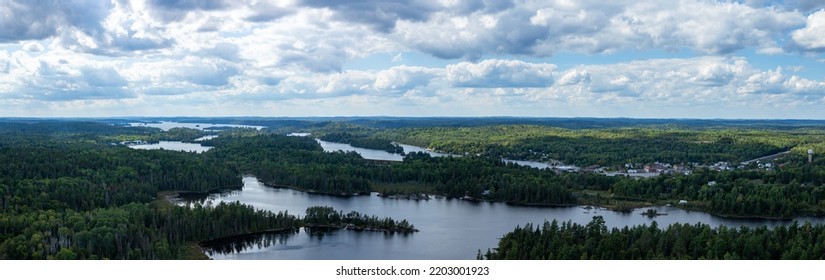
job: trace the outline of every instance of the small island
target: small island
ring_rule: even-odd
[[[431,197],[427,194],[423,193],[413,193],[393,192],[389,192],[385,193],[379,193],[379,196],[383,198],[394,199],[420,200],[429,200],[430,198]]]
[[[649,210],[648,208],[645,212],[641,213],[641,215],[649,217],[661,216],[662,215],[667,215],[667,213],[660,213],[656,210],[651,208]]]
[[[341,211],[337,211],[333,208],[328,206],[313,206],[306,209],[306,215],[303,220],[305,227],[312,229],[340,229],[362,231],[373,231],[405,233],[410,233],[420,231],[406,220],[396,221],[392,218],[386,217],[382,219],[375,216],[369,216],[355,211],[345,214]]]

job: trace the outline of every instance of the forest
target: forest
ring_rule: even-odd
[[[616,123],[601,129],[590,122],[580,122],[581,127],[551,127],[539,123],[490,125],[484,122],[463,126],[424,125],[418,120],[405,120],[393,127],[390,120],[354,120],[344,123],[309,120],[269,120],[251,119],[238,121],[274,125],[266,129],[223,129],[217,137],[200,143],[214,148],[201,154],[160,150],[137,150],[118,144],[122,141],[191,141],[208,133],[194,129],[173,129],[166,131],[145,127],[124,127],[110,122],[21,120],[0,122],[0,230],[0,259],[156,259],[203,258],[198,242],[254,233],[291,229],[308,224],[320,224],[315,219],[323,216],[334,221],[328,225],[407,232],[415,229],[409,222],[339,211],[321,206],[308,209],[309,221],[287,213],[264,212],[238,203],[187,207],[174,206],[164,199],[166,194],[181,192],[201,193],[241,187],[241,174],[252,174],[267,186],[340,196],[364,195],[377,190],[385,196],[406,195],[418,198],[433,195],[477,201],[489,201],[525,205],[596,205],[621,210],[644,206],[672,204],[676,207],[730,217],[784,219],[808,215],[825,216],[825,158],[817,157],[809,164],[804,151],[825,148],[821,126],[764,127],[744,126],[701,127],[660,125],[622,126]],[[561,173],[503,162],[501,158],[545,160],[553,159],[579,164],[596,163],[606,165],[667,160],[673,163],[731,161],[757,158],[780,151],[791,153],[773,162],[775,169],[740,169],[720,171],[697,167],[691,174],[663,175],[642,179],[581,172]],[[738,247],[721,247],[710,253],[704,247],[676,256],[663,242],[662,248],[639,247],[639,252],[631,251],[632,239],[618,239],[628,245],[624,255],[606,256],[569,247],[570,252],[538,252],[525,256],[519,245],[504,245],[484,256],[488,258],[820,258],[822,253],[809,248],[780,248],[766,256],[755,256]],[[312,137],[288,137],[284,131],[297,128],[332,140],[379,139],[370,145],[396,142],[421,145],[468,156],[433,157],[425,153],[406,153],[402,162],[367,161],[355,152],[325,152]],[[721,233],[726,242],[754,232],[770,237],[777,230],[729,229],[710,229],[709,235]],[[520,229],[516,235],[543,234],[543,229]],[[801,225],[793,229],[820,230],[816,227]],[[571,232],[576,226],[563,224],[559,227]],[[529,248],[531,240],[513,242]],[[461,122],[448,118],[437,123]],[[692,232],[705,231],[704,225]],[[692,225],[681,225],[682,232]],[[819,239],[808,244],[822,244]]]
[[[614,260],[618,259],[701,260],[736,260],[825,259],[825,226],[806,223],[801,225],[796,223],[786,227],[782,226],[771,229],[764,226],[756,228],[741,227],[733,228],[722,226],[715,228],[702,224],[672,224],[665,228],[659,228],[655,221],[648,225],[608,229],[603,218],[597,215],[587,225],[554,221],[537,226],[530,224],[517,228],[503,236],[495,249],[488,249],[485,254],[479,250],[477,259],[538,260]]]
[[[590,129],[570,129],[533,125],[497,125],[499,126],[406,128],[376,132],[375,137],[390,139],[397,142],[431,148],[438,151],[456,154],[478,154],[515,159],[546,161],[557,160],[564,163],[582,166],[595,165],[618,167],[628,163],[652,163],[657,161],[678,164],[696,163],[707,164],[723,161],[736,163],[796,148],[796,153],[802,153],[804,149],[825,144],[825,130],[820,127],[807,127],[781,130],[744,127],[689,128],[670,125],[656,126],[642,126]]]
[[[338,229],[342,228],[346,229],[357,230],[395,232],[407,233],[419,231],[415,227],[406,220],[397,221],[388,217],[382,218],[366,215],[356,211],[352,211],[346,214],[341,211],[336,211],[334,208],[326,206],[314,206],[308,208],[303,219],[305,227],[314,228],[329,228]]]
[[[319,136],[319,139],[325,141],[343,143],[352,145],[354,147],[366,148],[385,151],[389,153],[402,154],[404,153],[404,149],[398,145],[389,140],[355,135],[345,132],[334,132]]]
[[[503,162],[497,158],[488,156],[434,157],[424,153],[408,153],[400,163],[375,162],[362,159],[356,153],[324,152],[311,138],[282,136],[273,134],[244,137],[222,137],[204,142],[217,147],[205,155],[213,161],[226,163],[236,173],[252,173],[267,185],[292,188],[303,191],[346,196],[378,191],[388,195],[424,193],[482,201],[496,201],[527,205],[561,205],[594,204],[621,210],[640,206],[674,204],[682,199],[691,201],[685,208],[713,213],[718,215],[736,217],[790,218],[802,215],[825,215],[825,169],[820,158],[812,164],[806,164],[799,155],[792,155],[782,162],[783,168],[774,171],[746,170],[734,170],[722,172],[700,169],[689,175],[665,175],[643,179],[607,176],[589,173],[558,173]],[[416,186],[412,188],[393,188],[401,185]]]

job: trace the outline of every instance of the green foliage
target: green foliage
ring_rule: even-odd
[[[153,201],[159,191],[203,192],[241,186],[240,174],[252,173],[268,185],[336,195],[356,195],[379,189],[386,194],[423,191],[448,197],[539,205],[656,203],[689,200],[688,208],[729,216],[760,217],[788,217],[825,214],[825,156],[808,163],[805,150],[823,146],[822,129],[755,130],[747,129],[620,128],[575,130],[524,125],[489,126],[466,128],[407,128],[383,131],[346,124],[302,125],[306,128],[337,133],[349,128],[354,139],[389,139],[460,153],[482,153],[478,156],[435,158],[423,153],[408,153],[403,162],[391,163],[365,160],[355,153],[327,153],[311,138],[276,135],[249,129],[234,129],[221,132],[221,137],[202,142],[216,148],[201,154],[154,150],[139,150],[107,145],[117,139],[149,139],[188,140],[203,134],[196,130],[179,129],[164,133],[149,128],[129,128],[90,122],[59,122],[27,123],[0,123],[0,232],[0,259],[162,259],[186,257],[194,242],[275,229],[288,229],[307,223],[395,230],[413,228],[405,221],[335,211],[330,208],[310,208],[305,221],[283,213],[274,214],[238,204],[185,208]],[[577,232],[575,225],[552,223],[519,234],[550,232],[576,244],[547,251],[532,243],[506,244],[491,254],[512,258],[688,258],[821,258],[821,249],[800,247],[808,243],[786,240],[783,234],[771,244],[750,240],[733,242],[737,233],[753,231],[719,228],[718,233],[681,226],[679,233],[707,238],[706,247],[696,247],[686,240],[662,244],[670,232],[658,233],[655,227],[627,230],[626,236],[639,233],[634,239],[617,239],[597,220]],[[776,163],[776,171],[736,171],[714,172],[699,169],[693,175],[663,176],[640,180],[591,174],[562,174],[501,162],[500,157],[528,159],[559,159],[573,163],[598,163],[604,165],[658,160],[676,162],[750,159],[793,147],[792,153]],[[783,229],[787,236],[819,228],[802,226]],[[771,246],[767,257],[756,252],[759,246]],[[622,249],[629,242],[635,245]]]
[[[764,130],[732,128],[693,129],[670,127],[632,127],[601,129],[583,129],[575,130],[533,125],[500,125],[499,126],[459,127],[407,128],[376,133],[374,137],[381,137],[403,143],[427,147],[441,151],[458,154],[482,154],[499,157],[542,161],[553,160],[584,166],[595,164],[610,166],[619,166],[625,163],[650,163],[656,161],[675,163],[687,163],[694,162],[706,164],[721,161],[739,162],[787,150],[806,143],[822,143],[824,131],[820,129]]]
[[[325,206],[313,206],[306,209],[306,215],[303,220],[308,227],[348,228],[358,230],[377,230],[395,232],[412,232],[417,231],[414,226],[406,220],[398,221],[388,217],[382,219],[375,216],[368,216],[355,211],[345,214],[341,211],[337,211],[331,207]]]
[[[208,134],[203,131],[198,129],[186,128],[172,128],[167,131],[161,133],[157,133],[150,136],[146,141],[150,142],[167,141],[176,141],[191,142],[198,138]]]
[[[725,216],[744,217],[790,218],[802,215],[823,215],[825,210],[825,166],[815,165],[789,165],[776,172],[756,171],[730,171],[722,172],[700,171],[690,176],[667,176],[638,180],[622,180],[615,183],[609,190],[616,197],[654,201],[662,200],[669,201],[688,200],[697,205],[698,209]]]
[[[0,137],[6,145],[0,148],[0,218],[0,259],[167,259],[184,257],[186,244],[226,236],[276,228],[287,228],[299,225],[300,220],[286,214],[255,210],[249,206],[234,204],[189,208],[172,206],[164,203],[152,202],[159,191],[171,190],[175,191],[204,192],[216,189],[241,186],[240,176],[226,165],[202,155],[169,151],[136,150],[120,146],[111,146],[99,137],[112,137],[144,129],[133,130],[108,125],[89,123],[62,123],[63,125],[34,125],[30,126],[0,125]],[[78,127],[97,133],[88,135],[77,131]]]
[[[187,242],[198,241],[276,228],[291,228],[299,225],[301,221],[288,214],[257,210],[239,203],[219,204],[214,207],[204,207],[197,205],[191,208],[185,207],[155,208],[145,204],[132,203],[112,208],[98,208],[86,211],[67,211],[40,210],[17,213],[0,212],[0,259],[174,259],[182,256]]]
[[[256,175],[261,181],[271,186],[288,187],[305,191],[341,195],[355,195],[369,192],[369,181],[358,173],[358,169],[367,162],[354,152],[346,153],[341,152],[331,153],[325,153],[318,143],[312,139],[303,137],[292,137],[274,134],[248,137],[220,137],[204,143],[217,147],[204,155],[216,162],[224,163],[230,166],[238,173],[248,173]]]
[[[369,137],[361,137],[345,132],[334,132],[325,134],[319,137],[319,139],[324,141],[344,143],[349,144],[354,147],[366,148],[370,149],[381,150],[391,153],[403,154],[403,148],[389,140]]]
[[[479,250],[479,258],[494,259],[565,259],[569,260],[586,259],[748,259],[754,260],[769,259],[825,259],[825,225],[798,224],[770,229],[764,226],[755,229],[744,227],[738,229],[721,226],[715,229],[703,224],[690,225],[675,223],[661,230],[654,221],[651,225],[607,229],[601,216],[597,216],[587,225],[575,224],[571,222],[546,222],[540,227],[529,224],[504,235],[500,240],[497,249],[488,251],[482,256]]]

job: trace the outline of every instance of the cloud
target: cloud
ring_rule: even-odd
[[[331,12],[317,9],[310,9],[301,11],[279,20],[282,24],[268,24],[252,31],[249,35],[233,40],[240,49],[240,58],[250,61],[255,68],[287,69],[291,71],[302,72],[308,71],[322,73],[335,73],[343,71],[343,65],[349,59],[360,57],[379,52],[397,51],[398,45],[392,42],[388,38],[376,35],[369,27],[333,21],[334,16]]]
[[[671,106],[680,105],[690,107],[705,104],[726,104],[735,103],[756,105],[763,103],[768,105],[778,102],[792,103],[801,100],[822,103],[821,97],[825,91],[825,82],[782,73],[782,67],[772,70],[762,70],[751,65],[745,58],[732,57],[707,56],[687,59],[654,59],[602,65],[581,65],[563,72],[557,83],[546,92],[538,95],[550,95],[573,102],[584,104],[606,100],[631,104],[659,104],[663,106]],[[583,82],[583,77],[587,77],[590,82]]]
[[[807,14],[820,9],[825,8],[825,2],[818,0],[744,0],[743,3],[750,6],[755,8],[770,7],[777,7],[784,10],[791,11],[795,10]]]
[[[376,75],[374,84],[374,88],[378,90],[405,91],[418,87],[427,86],[437,73],[438,71],[432,69],[420,67],[401,66],[397,66],[386,70],[379,71]]]
[[[448,65],[446,69],[447,80],[451,86],[460,87],[499,88],[518,87],[546,87],[552,85],[554,80],[552,74],[555,66],[551,64],[534,64],[516,60],[504,60],[492,59],[476,63],[464,62]]]
[[[83,0],[79,1],[13,1],[0,1],[0,27],[0,42],[14,42],[26,40],[40,40],[50,38],[56,38],[59,44],[67,48],[74,50],[105,55],[133,55],[133,51],[139,51],[170,47],[174,41],[164,36],[157,26],[152,26],[139,19],[140,11],[132,8],[130,2],[94,1]]]
[[[137,92],[149,95],[180,95],[192,93],[222,90],[231,86],[231,79],[235,76],[243,73],[236,64],[219,59],[188,56],[180,59],[154,62],[140,62],[134,63],[123,69],[122,73],[130,82]]]
[[[103,68],[83,67],[70,72],[42,63],[39,70],[38,76],[26,81],[27,85],[23,90],[23,94],[33,99],[53,101],[80,100],[103,99],[119,99],[135,97],[135,94],[127,89],[127,82],[116,70],[109,68]]]
[[[558,79],[557,84],[560,85],[566,85],[585,84],[590,82],[591,78],[590,73],[586,70],[579,70],[574,69],[567,71]]]
[[[229,8],[231,2],[222,0],[150,0],[146,3],[153,9],[151,9],[154,15],[166,22],[182,20],[185,17],[191,12],[196,11],[211,11]]]
[[[43,45],[37,42],[29,42],[25,44],[22,49],[28,52],[33,53],[38,53],[43,51],[44,49]]]
[[[428,1],[410,0],[391,1],[373,0],[347,1],[327,0],[303,0],[302,4],[310,7],[325,8],[335,11],[338,15],[338,19],[343,21],[364,23],[374,28],[375,30],[386,33],[392,31],[398,20],[423,21],[429,18],[430,13],[434,11],[437,7]]]
[[[789,76],[782,73],[782,68],[779,67],[775,70],[770,70],[766,72],[759,72],[748,77],[738,90],[740,93],[751,94],[781,94],[804,95],[825,95],[825,82],[809,80],[793,75]]]
[[[487,54],[509,54],[539,56],[550,56],[560,51],[569,51],[581,53],[607,53],[628,50],[663,49],[673,51],[688,49],[705,54],[725,54],[752,47],[772,51],[776,50],[777,38],[804,23],[804,16],[797,11],[790,11],[767,7],[756,8],[736,3],[690,0],[677,2],[643,1],[551,1],[521,2],[517,5],[493,11],[475,9],[468,15],[463,9],[434,11],[426,21],[398,21],[394,34],[409,46],[441,58],[458,58],[477,59]]]
[[[732,69],[731,65],[716,63],[710,63],[708,64],[698,66],[698,72],[691,80],[700,85],[709,86],[721,86],[729,83],[735,77],[734,69]]]
[[[3,73],[8,74],[10,70],[11,66],[11,58],[8,53],[8,52],[4,51],[0,51],[0,73]]]
[[[0,42],[11,42],[25,40],[37,40],[47,38],[55,35],[60,31],[70,27],[92,31],[100,30],[100,21],[108,12],[112,4],[106,1],[26,1],[10,0],[0,2]]]
[[[239,53],[240,49],[237,45],[230,43],[222,42],[217,44],[213,47],[199,51],[198,54],[205,57],[216,57],[228,61],[233,62],[237,62],[240,60]]]
[[[81,56],[69,53],[54,53],[54,51],[30,52],[21,50],[10,53],[0,51],[0,79],[0,100],[59,101],[84,100],[108,100],[133,98],[137,95],[131,90],[129,81],[120,74],[117,64],[85,59]]]
[[[808,16],[806,24],[804,28],[792,32],[791,37],[796,45],[803,50],[808,51],[821,52],[825,52],[825,33],[825,9],[824,9]]]
[[[251,4],[249,8],[252,10],[252,14],[244,18],[246,20],[252,22],[267,22],[282,18],[289,15],[294,13],[293,9],[275,6],[265,2]]]
[[[610,107],[619,112],[656,112],[663,116],[679,106],[694,108],[806,106],[819,109],[825,102],[821,70],[802,62],[803,71],[787,64],[825,52],[825,12],[822,0],[771,0],[595,1],[455,0],[349,1],[307,0],[279,1],[239,0],[34,1],[0,0],[0,110],[29,105],[45,108],[102,108],[107,105],[161,108],[184,108],[209,114],[229,103],[238,107],[265,106],[256,113],[316,103],[326,106],[316,112],[330,112],[339,101],[352,112],[359,112],[373,104],[382,104],[381,112],[390,112],[402,105],[409,112],[439,113],[436,109],[457,108],[449,114],[601,114]],[[763,55],[797,56],[792,60],[762,59]],[[648,57],[667,57],[676,54],[683,59],[644,59]]]

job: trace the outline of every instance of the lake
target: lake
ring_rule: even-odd
[[[203,146],[199,143],[186,143],[179,141],[160,141],[157,143],[152,144],[132,145],[127,146],[130,148],[136,149],[153,150],[160,149],[177,151],[190,152],[201,153],[209,150],[213,147]]]
[[[207,135],[194,139],[193,141],[197,142],[202,141],[210,140],[219,137],[219,135]]]
[[[373,160],[398,161],[403,161],[403,156],[391,153],[381,150],[354,147],[349,144],[324,141],[319,139],[315,139],[322,147],[326,152],[343,151],[347,152],[352,151],[356,152],[361,155],[364,159]],[[570,165],[554,166],[547,163],[532,161],[519,160],[501,159],[506,163],[512,163],[523,166],[527,166],[540,169],[544,169],[571,170],[578,170],[578,167]],[[411,145],[396,143],[403,148],[405,153],[420,152],[427,153],[434,157],[455,156],[461,156],[452,154],[440,153],[425,149],[421,147]],[[308,134],[297,134],[293,133],[292,136],[308,136]]]
[[[287,211],[291,214],[303,216],[307,207],[319,205],[330,206],[345,212],[356,211],[381,217],[391,217],[397,220],[406,219],[422,231],[410,234],[395,234],[375,232],[338,231],[322,234],[311,234],[305,230],[290,234],[267,234],[254,238],[226,244],[223,248],[206,248],[207,253],[214,259],[425,259],[474,259],[479,248],[483,251],[497,246],[498,239],[518,225],[529,223],[539,224],[547,220],[571,221],[585,225],[596,215],[603,216],[608,227],[620,227],[647,224],[655,220],[661,228],[676,222],[694,224],[699,222],[716,227],[720,225],[753,227],[764,225],[771,227],[790,224],[792,221],[727,219],[700,212],[688,211],[670,207],[652,207],[659,212],[669,214],[650,218],[640,214],[649,208],[638,209],[630,213],[615,212],[603,209],[585,209],[581,207],[532,207],[514,206],[503,203],[475,202],[456,199],[437,198],[417,201],[413,200],[380,198],[376,194],[348,198],[324,195],[315,195],[288,189],[265,187],[255,177],[243,177],[243,190],[210,195],[203,200],[211,203],[239,201],[257,208],[273,211]],[[798,222],[824,223],[822,218],[798,218]]]
[[[137,127],[150,127],[159,128],[164,131],[167,131],[173,128],[187,128],[203,130],[211,130],[211,128],[220,128],[224,127],[239,128],[253,128],[259,130],[266,127],[262,126],[243,125],[227,124],[201,123],[187,123],[173,122],[164,121],[160,122],[135,122],[129,123],[130,126]]]

